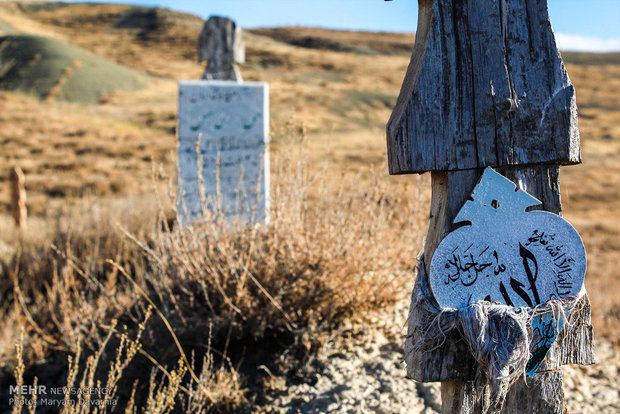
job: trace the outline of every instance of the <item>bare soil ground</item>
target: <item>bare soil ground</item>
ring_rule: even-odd
[[[405,321],[409,302],[406,298],[396,304],[393,310],[374,314],[372,325],[354,322],[346,323],[325,345],[312,363],[323,368],[306,381],[298,384],[287,384],[280,378],[272,378],[270,398],[262,410],[268,413],[320,413],[325,412],[344,413],[359,412],[433,414],[441,412],[441,388],[439,383],[423,384],[405,378],[404,357],[402,345]],[[618,368],[620,356],[608,341],[595,341],[599,363],[589,367],[571,366],[562,367],[568,413],[590,414],[601,413],[612,414],[620,411],[620,397],[617,385]]]

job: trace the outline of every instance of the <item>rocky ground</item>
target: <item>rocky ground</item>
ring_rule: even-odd
[[[408,303],[405,299],[393,311],[373,317],[367,327],[353,323],[345,327],[326,344],[314,365],[322,366],[320,374],[306,376],[310,379],[296,385],[289,385],[274,379],[274,393],[264,411],[271,413],[321,413],[325,412],[344,413],[420,413],[427,414],[441,412],[440,384],[421,384],[405,378],[402,343]],[[596,347],[599,363],[593,366],[585,367],[568,366],[563,368],[565,376],[565,389],[570,413],[620,413],[620,396],[618,382],[620,375],[620,354],[607,342],[597,340]]]

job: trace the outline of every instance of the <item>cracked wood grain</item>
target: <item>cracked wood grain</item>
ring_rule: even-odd
[[[419,173],[429,171],[451,171],[484,167],[532,164],[573,164],[581,162],[575,92],[566,72],[551,29],[546,0],[513,1],[501,0],[420,0],[417,35],[412,58],[395,108],[387,126],[388,159],[390,174]]]

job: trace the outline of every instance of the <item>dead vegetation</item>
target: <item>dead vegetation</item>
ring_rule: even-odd
[[[37,375],[39,384],[49,384],[48,371],[71,369],[62,358],[94,357],[100,366],[115,366],[115,353],[128,360],[119,376],[119,401],[157,412],[148,400],[125,394],[134,379],[139,380],[137,395],[144,396],[148,381],[143,373],[153,371],[158,383],[164,377],[176,386],[166,406],[176,401],[197,402],[189,394],[204,392],[199,409],[235,410],[259,403],[261,382],[273,376],[292,377],[303,364],[311,363],[313,355],[331,331],[347,318],[363,318],[366,312],[391,305],[410,282],[424,225],[412,212],[427,202],[427,194],[416,185],[396,186],[374,170],[360,170],[358,180],[340,182],[323,173],[316,175],[307,170],[302,155],[289,148],[286,156],[277,159],[271,224],[266,227],[230,229],[223,223],[207,221],[185,228],[170,225],[164,205],[169,205],[163,193],[160,205],[151,201],[146,208],[120,204],[59,216],[56,224],[45,232],[31,227],[26,233],[13,235],[21,241],[5,240],[9,246],[20,246],[2,257],[1,292],[7,300],[0,328],[3,333],[0,350],[6,371],[17,362],[12,347],[21,327],[25,328],[24,351],[27,384]],[[129,344],[123,335],[141,337],[140,355],[128,357],[118,350]],[[77,375],[105,378],[88,359]],[[357,186],[353,184],[361,178],[371,185]],[[152,308],[155,314],[141,326]],[[34,367],[35,360],[50,361]]]

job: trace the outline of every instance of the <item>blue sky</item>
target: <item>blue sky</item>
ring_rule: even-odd
[[[152,6],[156,5],[189,12],[205,17],[211,14],[218,14],[232,17],[244,28],[290,25],[315,26],[342,29],[411,32],[415,31],[417,16],[417,0],[395,0],[388,2],[380,0],[192,0],[117,0],[108,2],[137,4]],[[567,50],[620,51],[620,0],[548,0],[552,23],[561,49]]]

